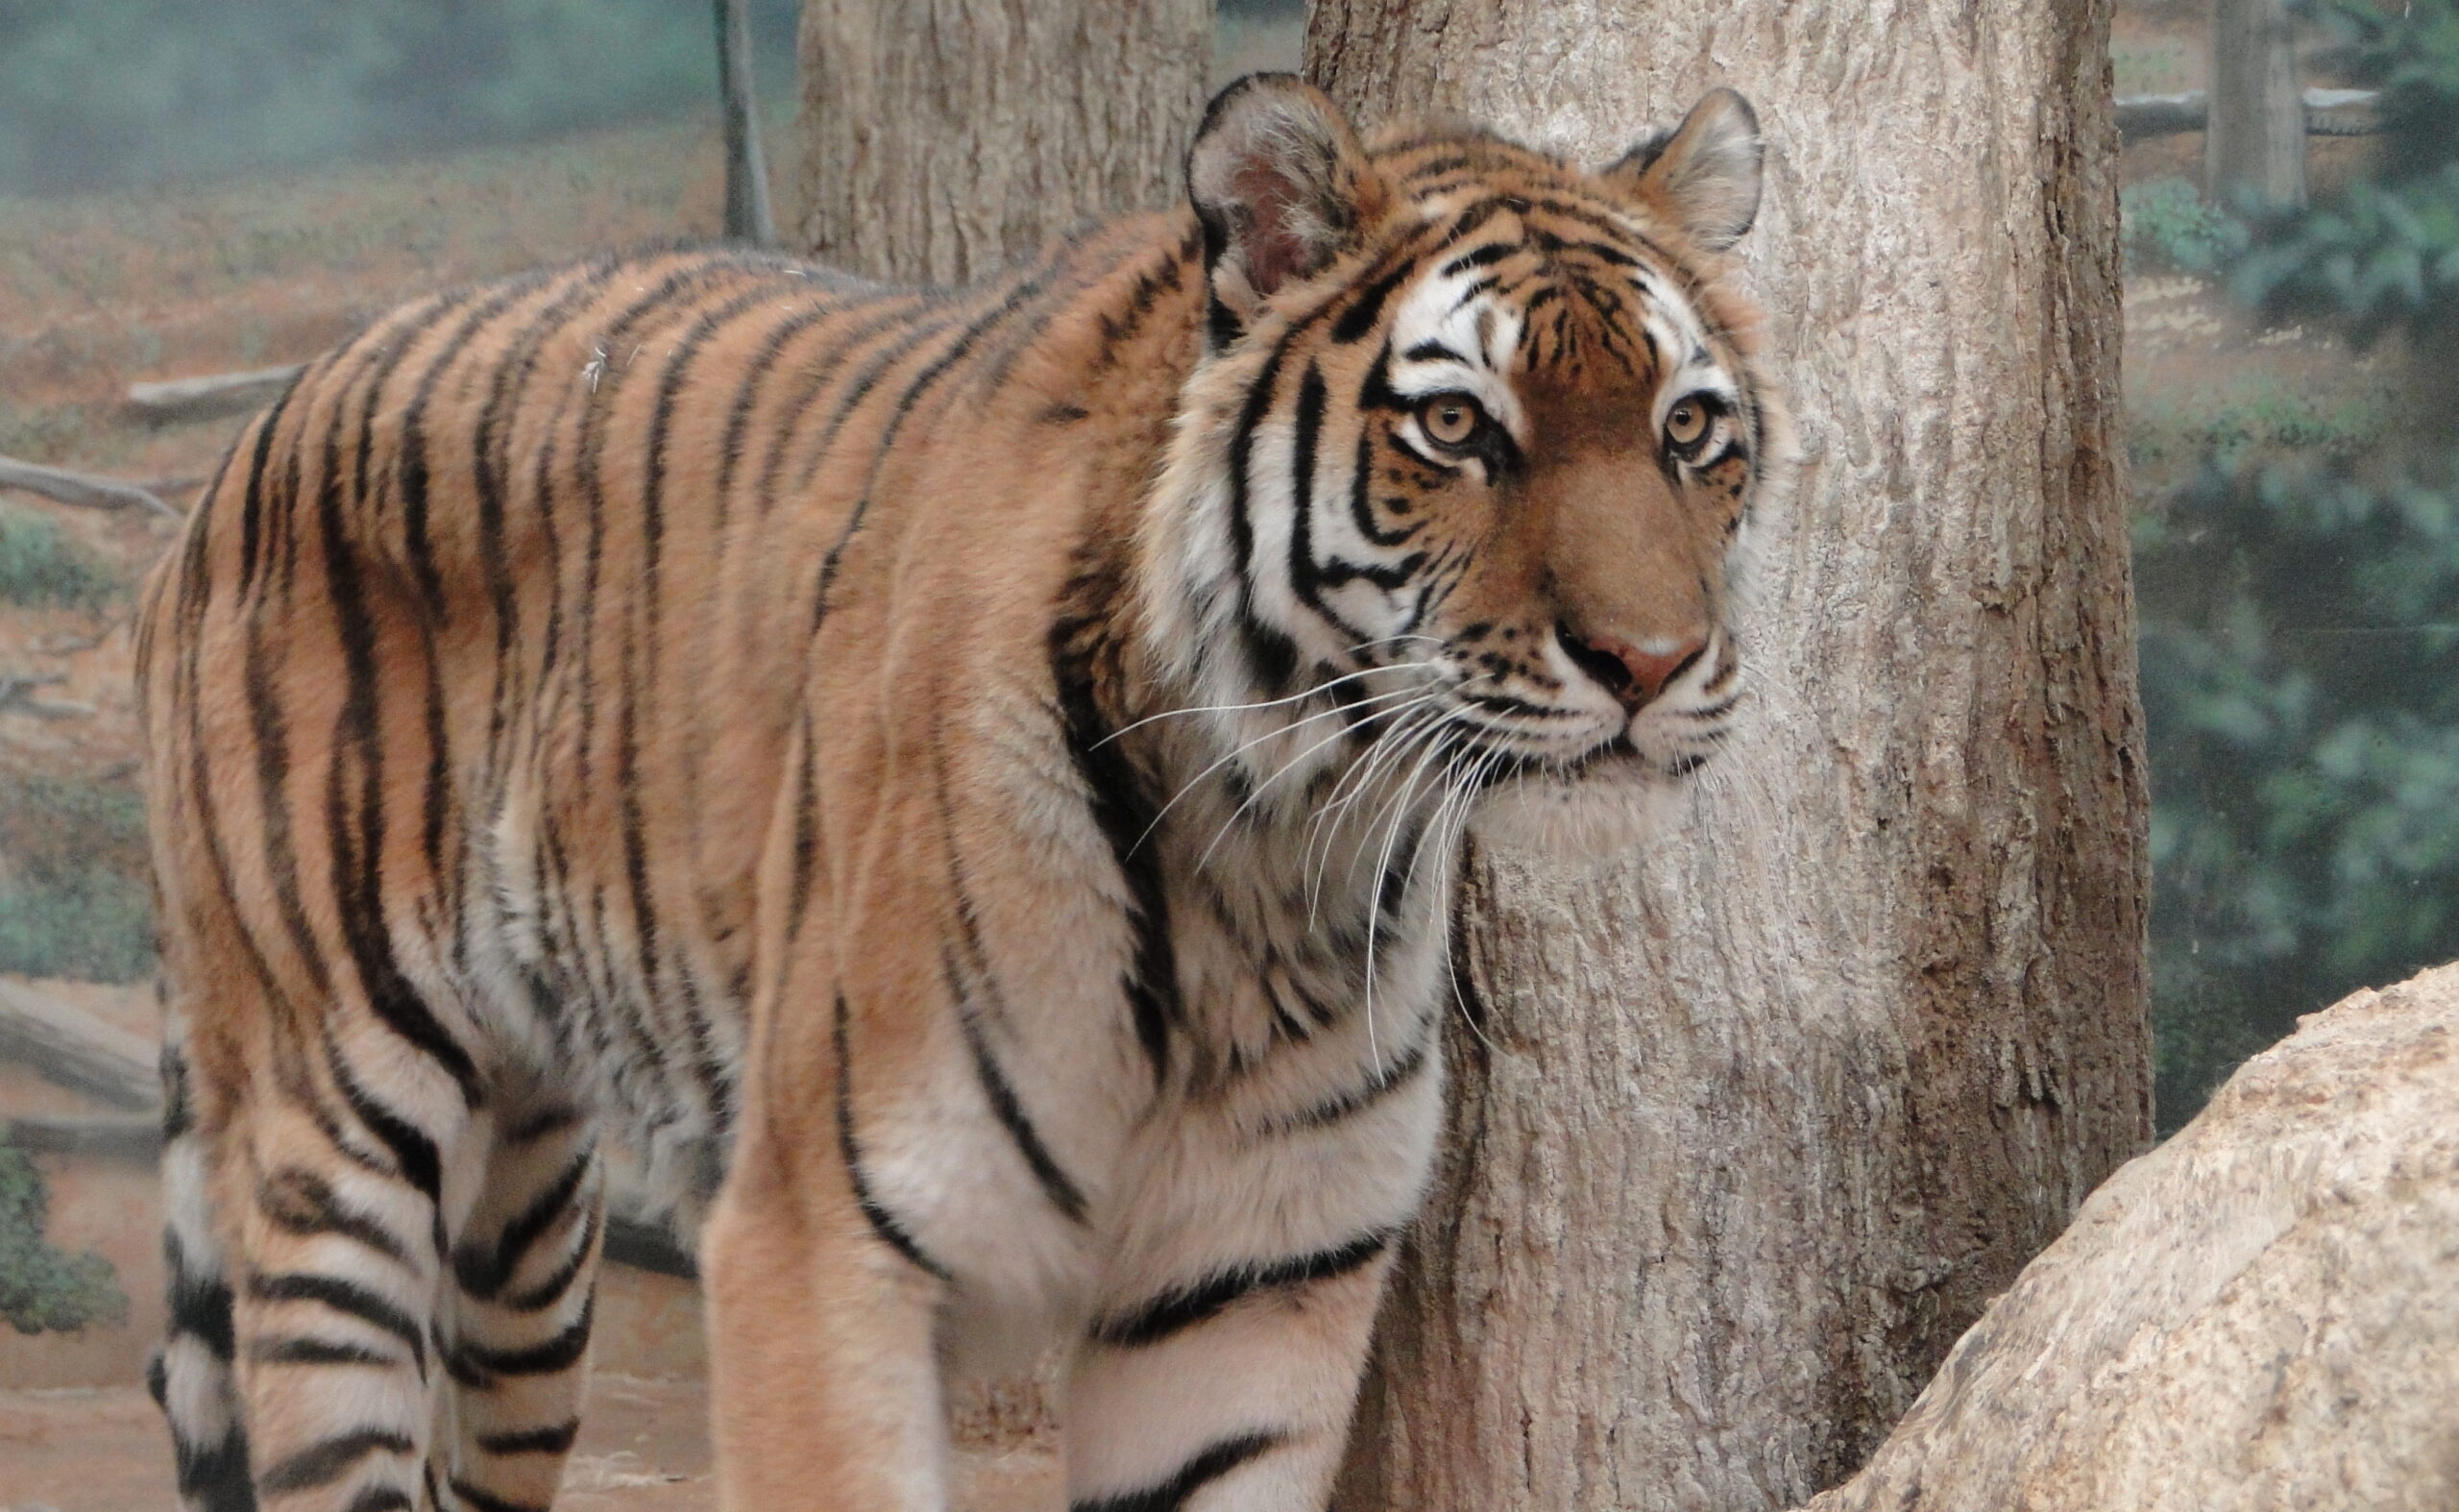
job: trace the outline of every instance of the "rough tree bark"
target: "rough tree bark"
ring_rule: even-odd
[[[2294,1507],[2443,1512],[2459,1504],[2459,966],[2444,966],[2386,991],[2360,990],[2241,1069],[2185,1130],[2103,1184],[2069,1230],[1989,1308],[1862,1475],[1814,1502],[1808,1512],[1915,1512],[1916,1508],[2018,1508],[2028,1512],[2216,1512]]]
[[[980,278],[1085,223],[1176,200],[1184,151],[1200,114],[1210,51],[1211,0],[806,0],[801,23],[804,247],[818,258],[861,274],[908,281],[961,282]]]
[[[2207,194],[2225,205],[2247,195],[2272,207],[2302,206],[2306,198],[2304,170],[2306,119],[2300,89],[2294,30],[2282,0],[2217,0],[2212,24],[2211,85],[2204,164]]]
[[[1533,858],[1488,855],[1472,866],[1462,963],[1483,1025],[1450,1036],[1455,1097],[1439,1187],[1387,1313],[1340,1503],[1349,1509],[1789,1507],[1857,1467],[1984,1305],[2151,1134],[2143,767],[2116,423],[2119,323],[2108,3],[1977,8],[1943,0],[1735,8],[1719,0],[1318,0],[1307,39],[1308,72],[1363,119],[1450,110],[1597,162],[1720,83],[1755,101],[1771,148],[1765,207],[1744,247],[1800,419],[1805,461],[1795,502],[1772,524],[1750,646],[1761,708],[1680,834],[1606,878],[1570,878]]]

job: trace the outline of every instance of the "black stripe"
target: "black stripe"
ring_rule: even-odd
[[[578,1192],[596,1159],[595,1147],[584,1147],[574,1156],[553,1183],[531,1199],[528,1205],[506,1224],[492,1245],[465,1243],[451,1256],[455,1278],[465,1294],[491,1301],[510,1280],[536,1242],[559,1221]]]
[[[342,1235],[406,1265],[411,1262],[406,1247],[376,1218],[346,1206],[322,1178],[307,1170],[292,1167],[277,1171],[258,1183],[256,1204],[268,1220],[287,1233],[304,1236],[328,1233]]]
[[[219,1361],[230,1362],[236,1352],[232,1290],[215,1274],[199,1275],[189,1271],[185,1250],[175,1232],[165,1231],[163,1247],[166,1271],[169,1331],[197,1337]]]
[[[906,328],[890,346],[891,354],[910,350],[912,343],[944,327],[944,322],[927,319],[934,306],[917,296],[911,296],[860,321],[851,330],[826,332],[832,342],[804,373],[783,407],[755,482],[754,500],[764,516],[779,496],[778,481],[787,457],[803,432],[802,424],[837,372],[866,350],[873,339]],[[811,463],[797,471],[805,480],[816,467],[858,401],[877,379],[875,371],[868,378],[857,378],[821,424]]]
[[[578,1430],[577,1419],[568,1419],[560,1424],[528,1429],[480,1434],[476,1440],[478,1447],[489,1454],[502,1455],[540,1453],[560,1454],[570,1450]]]
[[[342,1278],[300,1272],[252,1276],[248,1283],[251,1296],[266,1302],[314,1302],[402,1338],[412,1350],[413,1357],[423,1375],[426,1367],[426,1346],[423,1323],[373,1291]]]
[[[320,493],[319,521],[328,588],[345,660],[345,691],[335,731],[335,751],[329,768],[327,825],[332,838],[334,874],[339,881],[337,907],[348,946],[371,1010],[398,1036],[437,1062],[455,1082],[467,1106],[475,1107],[480,1097],[475,1066],[470,1053],[447,1032],[402,974],[393,953],[381,877],[386,822],[383,804],[383,750],[376,627],[378,622],[347,524],[338,479],[328,477]],[[381,378],[371,382],[361,424],[362,467],[382,385]],[[355,826],[351,821],[345,753],[355,760],[359,779]]]
[[[258,1478],[258,1491],[267,1497],[326,1486],[341,1478],[368,1455],[378,1452],[406,1455],[416,1452],[415,1441],[396,1429],[368,1427],[331,1438],[292,1454],[271,1466]]]
[[[953,957],[943,952],[943,968],[948,989],[988,1106],[1016,1146],[1049,1201],[1067,1218],[1079,1224],[1085,1222],[1087,1205],[1084,1196],[1041,1141],[986,1042]]]
[[[1163,1293],[1128,1313],[1101,1320],[1091,1333],[1096,1342],[1122,1348],[1148,1346],[1213,1318],[1242,1299],[1261,1291],[1307,1284],[1349,1274],[1368,1265],[1385,1252],[1392,1234],[1377,1229],[1334,1249],[1221,1271]]]
[[[495,620],[495,653],[487,751],[487,768],[499,769],[502,743],[513,714],[509,672],[519,671],[520,605],[507,545],[506,513],[514,476],[510,434],[525,406],[544,346],[569,327],[574,314],[598,297],[620,263],[609,257],[576,271],[569,285],[532,314],[497,360],[486,401],[472,428],[472,451],[480,570]],[[549,543],[542,560],[556,561],[550,524],[542,510],[540,524]]]
[[[291,804],[286,792],[290,768],[288,728],[266,652],[265,619],[269,609],[267,596],[257,595],[249,597],[241,657],[242,685],[255,751],[254,771],[260,815],[256,835],[263,845],[263,863],[270,875],[263,890],[269,893],[313,995],[321,1001],[333,995],[324,944],[315,936],[303,902],[295,850]],[[247,486],[249,527],[254,528],[266,452],[261,442],[269,438],[282,412],[278,408],[265,427]],[[339,472],[338,424],[326,426],[319,493],[336,488]],[[290,637],[277,637],[275,644],[287,646]]]
[[[722,537],[731,510],[734,480],[741,464],[751,419],[765,395],[767,382],[791,340],[834,314],[849,312],[854,303],[833,303],[822,300],[798,306],[767,330],[747,363],[743,364],[730,403],[718,450],[718,464],[714,490],[713,534]]]
[[[1096,647],[1080,642],[1096,631],[1061,617],[1050,632],[1052,670],[1070,760],[1089,794],[1093,818],[1104,834],[1132,903],[1130,919],[1134,950],[1123,985],[1134,1029],[1152,1069],[1156,1089],[1167,1081],[1170,1061],[1170,1036],[1182,1015],[1168,904],[1157,847],[1142,843],[1157,820],[1154,803],[1145,793],[1123,744],[1113,739],[1100,709],[1089,664]]]
[[[1230,531],[1238,583],[1240,634],[1252,676],[1259,691],[1276,695],[1284,690],[1298,663],[1296,647],[1282,632],[1262,622],[1254,614],[1253,585],[1254,541],[1250,500],[1250,474],[1254,438],[1271,405],[1287,344],[1286,339],[1270,356],[1251,385],[1232,435],[1227,461],[1230,486]]]
[[[191,1445],[178,1435],[175,1425],[174,1433],[177,1485],[183,1498],[198,1505],[205,1512],[256,1512],[257,1504],[249,1467],[249,1444],[244,1430],[235,1427],[210,1446]]]
[[[1171,1478],[1148,1489],[1071,1503],[1071,1512],[1180,1512],[1195,1493],[1273,1449],[1281,1441],[1276,1433],[1250,1433],[1214,1444],[1192,1458]]]
[[[812,621],[815,631],[826,615],[833,587],[845,550],[865,522],[877,481],[898,433],[921,399],[983,337],[1041,291],[1044,282],[1037,277],[1020,281],[995,305],[973,320],[905,387],[876,445],[862,494],[822,564]],[[796,486],[806,484],[818,460],[816,454]]]
[[[565,1260],[551,1274],[532,1287],[495,1299],[498,1306],[513,1312],[532,1312],[544,1310],[559,1302],[594,1259],[594,1248],[602,1220],[602,1205],[594,1203],[584,1211],[581,1225]]]
[[[450,1482],[454,1498],[470,1512],[548,1512],[545,1507],[535,1507],[498,1497],[458,1476],[452,1476]]]
[[[426,427],[426,409],[448,372],[475,338],[492,329],[504,312],[548,284],[544,278],[532,275],[499,287],[485,302],[471,310],[426,369],[399,420],[395,457],[395,483],[403,535],[403,551],[426,612],[414,625],[426,673],[424,682],[427,758],[422,790],[422,853],[430,882],[450,915],[458,915],[464,868],[445,861],[448,834],[457,854],[466,843],[452,793],[453,778],[435,637],[448,616],[446,590],[428,527],[431,469]],[[464,946],[464,937],[455,932],[452,946],[457,961]]]
[[[241,502],[241,574],[238,588],[243,596],[252,591],[263,547],[263,517],[266,507],[264,485],[274,436],[292,401],[309,378],[311,370],[320,377],[335,358],[331,354],[292,378],[263,418],[256,439]]]
[[[1312,530],[1316,475],[1327,393],[1319,367],[1310,359],[1303,377],[1297,401],[1291,466],[1292,514],[1288,563],[1292,588],[1300,599],[1351,641],[1369,641],[1367,629],[1348,623],[1323,597],[1323,589],[1362,576],[1386,590],[1400,585],[1424,563],[1422,552],[1394,567],[1368,569],[1334,558],[1328,565],[1315,559]]]
[[[304,1336],[256,1339],[250,1345],[250,1358],[258,1364],[334,1365],[358,1365],[389,1368],[405,1362],[361,1343],[334,1341]]]
[[[549,1134],[561,1133],[577,1126],[583,1119],[579,1109],[568,1104],[548,1103],[504,1128],[499,1135],[501,1144],[507,1149],[524,1146]]]
[[[952,1281],[953,1274],[922,1251],[894,1216],[874,1198],[864,1174],[855,1130],[851,1097],[846,1001],[841,991],[835,997],[833,1036],[837,1066],[837,1120],[840,1152],[859,1208],[878,1237],[913,1265],[942,1281]]]
[[[1427,1064],[1432,1034],[1427,1032],[1395,1059],[1381,1065],[1362,1084],[1271,1126],[1277,1132],[1319,1128],[1339,1122],[1374,1105],[1413,1079]]]
[[[816,735],[807,710],[800,721],[797,734],[792,854],[788,928],[791,935],[798,931],[808,904],[816,870],[819,839],[816,809]]]
[[[390,1110],[361,1085],[341,1053],[328,1022],[325,1036],[328,1067],[354,1117],[382,1142],[394,1157],[399,1174],[433,1204],[440,1200],[441,1158],[436,1144],[426,1134]]]
[[[1390,297],[1418,271],[1418,262],[1412,257],[1364,289],[1334,324],[1331,334],[1335,344],[1353,344],[1370,334],[1376,325]]]
[[[560,1373],[578,1363],[586,1350],[594,1322],[595,1298],[593,1294],[574,1320],[550,1338],[534,1345],[506,1350],[462,1341],[447,1353],[446,1368],[455,1381],[480,1389],[493,1385],[498,1378],[546,1376]]]
[[[396,1487],[379,1485],[362,1488],[348,1505],[344,1512],[414,1512],[415,1502],[409,1494]]]
[[[1353,463],[1350,508],[1352,522],[1363,539],[1376,547],[1396,547],[1404,545],[1421,532],[1424,525],[1423,520],[1387,530],[1381,527],[1376,517],[1370,496],[1374,485],[1373,463],[1374,426],[1361,425]]]

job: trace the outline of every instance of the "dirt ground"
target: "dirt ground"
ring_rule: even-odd
[[[158,1413],[140,1388],[0,1391],[0,1512],[172,1512],[176,1505],[168,1445]],[[707,1390],[700,1382],[610,1376],[594,1379],[579,1439],[556,1504],[558,1512],[713,1512],[718,1503],[705,1427]],[[963,1512],[1056,1512],[1062,1500],[1057,1454],[1035,1441],[1020,1445],[969,1447],[958,1453],[956,1506]]]

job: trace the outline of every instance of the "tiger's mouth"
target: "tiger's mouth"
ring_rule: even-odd
[[[1567,757],[1526,752],[1509,752],[1480,770],[1479,787],[1488,790],[1509,781],[1533,779],[1569,785],[1602,775],[1645,775],[1675,782],[1687,779],[1708,765],[1716,753],[1713,746],[1652,757],[1642,750],[1627,730],[1581,752]]]

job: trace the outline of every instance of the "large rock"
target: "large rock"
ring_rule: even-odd
[[[2381,991],[2366,990],[2302,1020],[2297,1033],[2244,1066],[2183,1132],[2116,1173],[1962,1339],[1897,1428],[1854,1480],[1815,1499],[1806,1512],[1987,1508],[2018,1512],[2218,1512],[2237,1508],[2459,1509],[2459,963]]]

